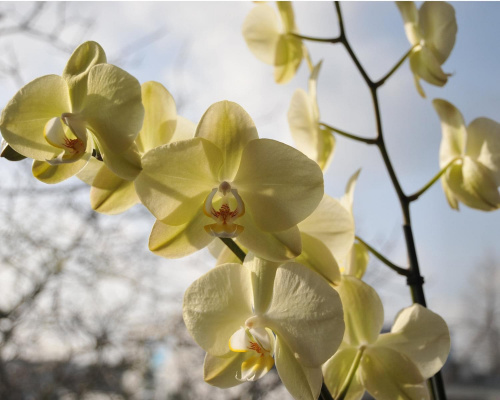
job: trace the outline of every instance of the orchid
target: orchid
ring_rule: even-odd
[[[312,159],[317,162],[321,169],[325,172],[331,162],[335,145],[335,139],[330,130],[319,125],[320,119],[319,109],[317,101],[317,82],[318,76],[321,66],[321,62],[314,67],[311,73],[309,80],[309,94],[302,89],[298,89],[294,92],[288,112],[288,121],[293,138],[298,149]]]
[[[421,305],[415,304],[400,311],[395,320],[390,333],[379,334],[384,322],[383,306],[375,290],[365,283],[352,276],[343,276],[341,285],[337,288],[344,306],[346,329],[342,344],[337,352],[323,367],[325,382],[334,398],[343,392],[348,400],[360,399],[366,389],[375,399],[409,399],[413,400],[430,399],[425,381],[441,369],[449,353],[450,347],[450,338],[447,325],[441,317]]]
[[[457,27],[454,8],[448,3],[439,1],[433,2],[425,1],[418,11],[413,2],[397,1],[397,5],[402,16],[407,37],[413,48],[410,55],[410,67],[414,75],[415,82],[418,92],[424,98],[425,94],[420,84],[420,78],[435,86],[444,86],[450,74],[444,73],[440,66],[446,61],[452,50],[456,39]]]
[[[140,170],[140,158],[135,148],[134,141],[141,127],[144,111],[141,102],[140,86],[137,80],[122,69],[106,63],[106,56],[100,45],[95,42],[86,42],[79,46],[71,56],[61,76],[49,75],[38,78],[21,88],[3,110],[0,122],[0,129],[3,137],[16,152],[26,157],[34,159],[33,172],[35,177],[47,183],[56,183],[71,177],[85,167],[93,152],[98,153],[111,170],[125,179],[132,179]]]
[[[139,154],[143,155],[150,150],[161,145],[194,137],[195,124],[177,114],[175,102],[172,96],[164,86],[157,82],[150,81],[141,85],[142,101],[145,112],[144,122],[141,130],[135,141]],[[117,214],[127,210],[134,205],[140,202],[135,190],[135,186],[132,180],[126,180],[119,177],[104,164],[92,159],[90,168],[86,168],[80,177],[91,185],[90,202],[93,209],[99,212],[107,214]]]
[[[142,159],[143,169],[135,181],[136,190],[142,202],[158,220],[150,237],[150,249],[166,257],[179,257],[193,252],[206,246],[216,238],[237,238],[243,245],[257,254],[273,261],[281,261],[295,257],[301,252],[300,236],[296,225],[313,211],[323,196],[323,176],[317,164],[298,151],[277,141],[259,138],[254,124],[249,115],[236,103],[224,101],[212,105],[201,118],[194,138],[161,146],[147,152]]]
[[[280,19],[272,7],[266,4],[258,4],[250,11],[243,24],[242,32],[245,40],[249,48],[257,58],[267,64],[274,66],[274,78],[277,83],[286,83],[293,78],[301,63],[304,53],[302,41],[293,35],[297,30],[292,6],[291,2],[284,2],[277,2]]]
[[[318,275],[299,264],[292,262],[283,264],[273,263],[250,255],[246,257],[243,267],[239,264],[227,264],[216,267],[194,282],[185,293],[183,307],[183,317],[188,330],[195,340],[207,353],[204,369],[205,380],[212,385],[225,388],[235,386],[246,381],[255,381],[267,373],[274,364],[283,383],[294,398],[300,400],[317,400],[322,384],[321,365],[334,353],[341,341],[344,330],[342,307],[338,294]]]
[[[500,208],[500,195],[497,189],[500,185],[500,123],[484,117],[475,119],[466,127],[463,117],[459,110],[449,102],[436,98],[433,103],[441,121],[443,137],[441,143],[439,160],[441,168],[447,168],[441,179],[443,189],[449,204],[454,209],[458,209],[458,203],[461,202],[472,208],[488,211]]]

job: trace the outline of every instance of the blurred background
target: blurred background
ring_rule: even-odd
[[[55,186],[44,185],[32,177],[29,160],[14,163],[0,159],[0,399],[290,399],[273,371],[256,384],[245,384],[230,390],[214,389],[202,381],[203,353],[186,333],[181,316],[182,295],[189,284],[215,264],[206,249],[181,260],[165,260],[148,252],[147,241],[154,218],[140,205],[122,215],[110,217],[92,212],[88,199],[89,188],[75,178]],[[22,3],[0,2],[0,109],[26,83],[44,74],[61,74],[69,55],[82,41],[97,40],[107,52],[109,62],[127,70],[142,83],[151,80],[160,81],[175,97],[179,114],[195,122],[212,103],[225,99],[240,103],[254,119],[260,135],[293,145],[285,115],[295,88],[307,88],[308,69],[304,62],[295,78],[285,86],[273,83],[273,68],[258,61],[247,48],[240,31],[244,19],[254,5],[249,2],[184,3],[128,2]],[[429,307],[444,317],[452,332],[452,350],[444,372],[449,399],[500,399],[500,212],[486,213],[462,207],[459,213],[449,208],[439,183],[412,205],[414,231]],[[414,193],[438,172],[438,153],[442,130],[430,100],[444,98],[461,110],[467,123],[482,115],[500,121],[499,34],[500,2],[462,2],[454,4],[459,28],[455,48],[442,69],[453,74],[444,89],[423,84],[427,99],[418,96],[407,61],[380,90],[382,118],[389,154],[406,193]],[[337,137],[336,153],[325,178],[326,193],[338,198],[343,194],[346,182],[357,169],[362,167],[354,202],[357,234],[400,266],[407,263],[398,201],[376,148]],[[349,132],[368,137],[376,136],[370,94],[342,46],[307,42],[314,63],[323,60],[318,92],[322,121]],[[393,2],[342,2],[347,38],[372,79],[382,78],[409,48],[400,14]],[[405,281],[372,257],[366,279],[382,295],[388,329],[398,310],[412,303]],[[324,2],[295,3],[297,27],[305,35],[334,38],[338,33],[338,23],[333,4]]]

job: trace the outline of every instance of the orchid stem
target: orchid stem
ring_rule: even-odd
[[[364,347],[360,347],[357,352],[347,376],[345,381],[339,392],[339,394],[336,398],[336,400],[344,400],[346,396],[352,382],[354,378],[354,376],[358,368],[365,348]]]
[[[290,33],[295,37],[304,40],[326,43],[337,43],[341,42],[341,38],[340,37],[332,38],[320,38],[303,35],[295,33]]]
[[[461,158],[457,157],[453,159],[434,176],[423,188],[413,194],[408,196],[408,201],[412,202],[416,200],[432,186],[448,169],[453,164],[458,160]]]
[[[352,134],[348,133],[337,128],[331,126],[325,123],[320,122],[319,125],[320,125],[330,130],[350,139],[366,143],[367,144],[376,144],[376,139],[366,138],[362,137]]]
[[[409,267],[407,271],[407,283],[410,288],[411,295],[414,302],[426,307],[426,301],[423,289],[424,280],[420,273],[414,238],[412,230],[410,212],[410,198],[406,196],[398,180],[388,154],[384,141],[380,108],[377,93],[377,89],[384,83],[387,78],[381,82],[375,82],[371,80],[352,49],[346,36],[341,9],[339,1],[335,1],[335,7],[339,22],[340,30],[339,40],[344,46],[369,88],[373,103],[376,122],[377,136],[375,143],[378,147],[400,203],[403,216],[403,228],[406,244],[408,257]],[[431,378],[431,392],[433,400],[446,400],[446,396],[443,382],[440,371],[435,376]],[[391,69],[390,74],[394,72]]]
[[[221,241],[236,255],[241,262],[243,262],[246,256],[246,253],[230,238],[224,238],[220,237]]]
[[[356,236],[356,239],[362,244],[377,258],[385,264],[390,268],[399,274],[404,276],[408,276],[410,271],[404,268],[400,267],[393,263],[380,253],[363,240],[358,236]]]
[[[417,45],[413,45],[407,52],[385,76],[374,84],[378,87],[383,85],[387,79],[388,79],[393,75],[409,56],[415,47]]]

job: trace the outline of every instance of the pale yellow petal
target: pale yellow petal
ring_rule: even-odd
[[[429,48],[423,46],[411,52],[409,59],[410,67],[413,73],[430,84],[441,87],[445,85],[448,79],[449,74],[445,73],[441,68],[441,66],[436,57]]]
[[[258,315],[265,313],[269,307],[273,294],[273,290],[276,273],[280,263],[268,261],[262,258],[256,257],[250,252],[246,257],[243,265],[251,271],[254,303],[253,307],[254,309],[254,313]]]
[[[355,346],[374,343],[379,335],[383,325],[384,317],[384,312],[381,300],[374,289],[370,286],[362,281],[352,276],[343,275],[342,280],[340,285],[336,287],[342,301],[344,308],[344,316],[346,327],[344,338],[345,342],[350,345]]]
[[[346,184],[345,193],[340,200],[340,202],[345,209],[349,211],[352,215],[353,211],[354,193],[357,182],[361,169],[358,169],[350,178]]]
[[[114,151],[114,148],[108,148],[104,142],[100,142],[96,140],[97,145],[100,151],[100,154],[105,164],[110,170],[123,179],[128,180],[134,180],[141,171],[141,157],[138,151],[137,145],[134,143],[126,150],[118,153]]]
[[[127,210],[136,204],[141,203],[135,191],[135,187],[133,182],[122,179],[115,174],[105,165],[101,163],[101,168],[92,181],[92,186],[90,192],[90,203],[92,208],[98,212],[111,215],[118,214]]]
[[[93,41],[87,41],[79,46],[72,54],[66,65],[62,75],[68,85],[69,93],[74,113],[81,110],[85,97],[87,94],[87,80],[91,68],[97,64],[106,63],[106,56],[104,51],[98,43]]]
[[[301,364],[293,350],[287,344],[278,334],[277,338],[275,359],[277,372],[286,388],[295,400],[317,400],[320,393],[322,382],[322,372],[320,367],[307,367]]]
[[[196,124],[193,122],[181,116],[177,116],[177,121],[176,128],[172,137],[170,141],[173,142],[177,141],[182,140],[190,139],[194,137],[196,130]]]
[[[98,160],[94,157],[90,157],[90,158],[87,164],[76,176],[85,183],[90,186],[92,186],[93,181],[95,177],[100,170],[104,162]]]
[[[221,150],[222,158],[222,167],[219,173],[219,181],[232,181],[234,178],[238,169],[245,146],[251,141],[259,138],[253,121],[246,111],[242,107],[236,103],[227,101],[223,101],[211,105],[202,117],[198,125],[196,132],[196,137],[200,137],[208,140],[214,144]]]
[[[488,210],[493,210],[500,207],[500,196],[494,174],[482,164],[466,156],[463,160],[462,172],[463,174],[463,188],[483,203],[481,209]]]
[[[52,165],[47,162],[43,161],[34,160],[32,166],[32,172],[34,177],[43,182],[49,184],[55,184],[63,181],[73,176],[83,169],[87,163],[90,155],[88,153],[87,155],[74,162],[55,165]]]
[[[62,113],[71,111],[67,85],[62,77],[55,75],[48,75],[36,79],[21,88],[3,109],[0,124],[0,130],[3,137],[14,150],[23,156],[37,160],[43,161],[54,158],[60,151],[49,144],[43,134],[46,123],[54,117],[60,117]]]
[[[329,248],[333,255],[338,260],[344,258],[350,250],[354,241],[354,221],[351,213],[343,207],[339,201],[325,194],[315,211],[304,220],[298,224],[299,230],[323,242]]]
[[[368,347],[365,351],[361,360],[360,367],[360,373],[361,381],[369,393],[376,399],[407,400],[425,400],[429,399],[429,394],[424,379],[417,368],[408,357],[392,349],[383,347]]]
[[[144,115],[144,109],[141,99],[141,88],[139,82],[134,77],[118,67],[108,64],[98,64],[90,69],[88,76],[87,93],[80,112],[87,123],[88,127],[96,137],[100,144],[116,153],[122,152],[128,149],[136,138],[142,126]]]
[[[292,2],[286,1],[280,1],[276,3],[278,8],[283,26],[284,33],[287,33],[296,31],[293,8],[292,6]]]
[[[241,381],[236,378],[237,373],[240,372],[242,363],[252,355],[249,353],[242,353],[230,352],[221,357],[213,356],[207,353],[205,357],[204,366],[204,380],[211,385],[221,388],[228,388],[236,386],[242,383]]]
[[[292,227],[304,219],[314,211],[323,196],[323,174],[318,165],[296,149],[279,142],[268,139],[260,139],[249,142],[245,148],[243,153],[239,170],[234,180],[234,184],[237,188],[244,202],[248,213],[251,213],[257,226],[265,231],[282,231]]]
[[[450,352],[450,335],[446,322],[437,314],[424,307],[417,304],[413,304],[399,312],[390,333],[381,335],[377,341],[377,346],[382,346],[390,348],[406,355],[418,368],[424,379],[428,379],[437,373],[443,366]]]
[[[457,32],[457,26],[454,7],[448,3],[443,1],[425,1],[419,9],[419,24],[420,30],[425,41],[425,46],[431,50],[440,64],[444,63],[450,54],[454,46]]]
[[[277,269],[274,285],[274,293],[271,304],[264,317],[267,326],[290,348],[298,362],[307,367],[318,367],[334,354],[341,343],[344,331],[342,304],[336,291],[322,278],[316,273],[298,263],[288,262]]]
[[[458,109],[450,103],[441,99],[434,99],[432,103],[440,118],[442,131],[442,139],[440,149],[440,167],[442,168],[454,158],[463,156],[465,152],[467,133],[464,120],[462,115]]]
[[[252,314],[252,288],[250,272],[239,264],[226,264],[213,269],[194,282],[185,292],[183,306],[183,318],[189,332],[195,341],[207,352],[215,356],[221,356],[227,353],[229,349],[229,339],[237,330],[244,326],[245,322]]]
[[[157,220],[154,225],[149,240],[149,249],[154,253],[163,257],[172,259],[184,257],[197,251],[205,247],[210,243],[214,241],[221,241],[211,236],[205,231],[204,226],[210,223],[211,219],[205,216],[200,206],[199,211],[193,216],[192,220],[183,225],[173,226],[167,225]]]
[[[280,36],[280,37],[276,46],[274,63],[275,67],[274,74],[275,83],[284,84],[290,81],[295,75],[300,65],[303,58],[303,45],[301,40],[292,36]]]
[[[408,39],[411,44],[414,45],[419,43],[421,39],[421,35],[419,29],[418,22],[419,24],[419,18],[418,11],[416,7],[414,2],[410,1],[397,1],[396,3],[399,10],[403,18],[405,31]]]
[[[219,186],[217,179],[218,172],[221,165],[221,156],[220,151],[213,143],[201,138],[194,138],[189,140],[176,142],[153,149],[144,155],[142,159],[143,170],[135,180],[136,190],[142,203],[147,207],[156,218],[170,225],[181,225],[187,223],[198,211],[212,189]]]
[[[359,279],[362,279],[366,271],[368,265],[369,259],[369,251],[362,243],[356,242],[352,247],[350,251],[345,259],[343,266],[345,275],[350,275],[354,276]]]
[[[297,148],[314,161],[318,162],[319,158],[318,146],[319,134],[318,120],[315,119],[314,112],[314,105],[309,95],[304,90],[299,88],[294,93],[288,111],[288,122],[293,139]]]
[[[346,380],[357,353],[357,348],[353,347],[348,347],[342,348],[343,346],[335,354],[335,355],[326,362],[323,366],[324,381],[333,398],[337,398]],[[364,394],[365,390],[358,377],[359,373],[355,373],[345,397],[346,400],[360,400]]]
[[[270,65],[274,65],[275,55],[276,49],[281,33],[278,16],[275,10],[267,4],[258,4],[253,8],[245,19],[243,23],[242,33],[247,45],[254,55],[260,60]]]
[[[452,209],[459,210],[459,208],[458,201],[450,187],[449,187],[447,179],[448,174],[444,175],[446,176],[442,176],[440,180],[441,180],[442,186],[444,192],[448,203]]]

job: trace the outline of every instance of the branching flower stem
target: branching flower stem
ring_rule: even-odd
[[[220,238],[223,243],[236,255],[241,262],[245,262],[244,261],[246,254],[231,238]]]
[[[368,138],[366,138],[349,133],[334,127],[325,123],[320,122],[319,125],[320,125],[332,131],[337,133],[342,136],[358,141],[368,144],[376,144],[376,139]]]
[[[423,193],[417,192],[415,195],[407,196],[402,189],[391,162],[385,145],[377,89],[383,85],[387,80],[402,64],[409,55],[412,49],[410,49],[382,79],[378,81],[371,80],[352,49],[346,36],[342,14],[339,1],[335,1],[335,7],[338,18],[340,33],[338,37],[329,40],[321,39],[316,41],[335,43],[342,43],[349,54],[356,67],[363,78],[370,91],[374,108],[377,137],[369,143],[378,147],[391,180],[398,197],[401,207],[403,219],[403,227],[408,255],[409,267],[407,271],[407,283],[410,288],[412,298],[414,302],[426,307],[426,301],[423,289],[424,280],[420,273],[411,222],[410,209],[410,203]],[[432,379],[430,383],[432,396],[435,400],[445,400],[446,396],[442,377],[439,371]],[[336,130],[339,133],[352,139],[360,141],[360,138],[353,135],[345,135],[345,131],[341,133]],[[311,40],[312,38],[303,35],[301,39]],[[428,188],[424,187],[424,192]]]

